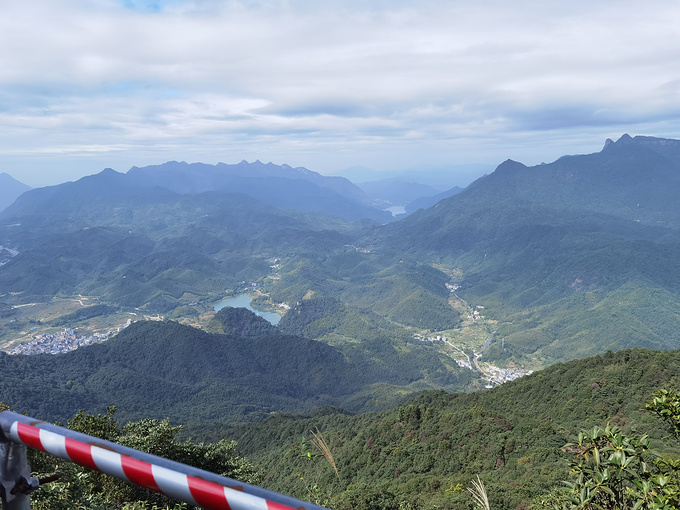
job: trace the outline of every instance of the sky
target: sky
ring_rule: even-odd
[[[30,0],[2,3],[0,21],[0,170],[33,187],[55,184],[110,168],[121,170],[173,160],[235,163],[244,159],[303,166],[327,175],[358,165],[388,173],[411,168],[451,168],[471,164],[497,165],[508,158],[530,165],[552,161],[563,155],[600,151],[606,138],[618,139],[624,133],[680,139],[680,1],[558,0],[414,0]],[[471,177],[461,172],[460,185],[466,185]]]

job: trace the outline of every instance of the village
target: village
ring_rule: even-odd
[[[451,356],[459,367],[480,372],[488,382],[486,387],[490,388],[532,373],[533,371],[524,372],[518,369],[508,368],[501,368],[490,363],[480,363],[480,359],[484,350],[487,348],[494,334],[492,334],[480,351],[473,354],[473,359],[464,351],[451,342],[447,337],[440,335],[435,335],[429,336],[421,334],[415,334],[414,338],[419,341],[432,343],[441,342],[456,350],[457,355]]]
[[[104,342],[132,323],[130,318],[125,325],[119,328],[103,333],[96,333],[80,334],[77,330],[71,329],[67,329],[54,333],[43,334],[35,336],[33,340],[27,343],[18,346],[7,353],[11,355],[62,354],[78,349],[83,346]]]

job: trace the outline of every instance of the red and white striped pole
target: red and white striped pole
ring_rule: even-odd
[[[211,510],[325,510],[318,506],[185,465],[47,423],[38,421],[9,411],[0,412],[0,442],[3,434],[6,441],[23,444],[27,446],[132,483],[182,501]]]

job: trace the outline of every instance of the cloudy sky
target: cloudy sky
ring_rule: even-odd
[[[564,155],[599,151],[607,137],[616,139],[624,133],[680,138],[680,1],[560,0],[411,0],[27,0],[2,3],[0,21],[0,169],[33,186],[63,182],[110,167],[120,170],[172,160],[234,163],[244,159],[306,167],[327,174],[358,164],[386,172],[424,166],[444,167],[474,163],[495,165],[509,157],[532,165]]]

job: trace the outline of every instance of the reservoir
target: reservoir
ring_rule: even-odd
[[[236,296],[230,297],[220,301],[214,304],[214,311],[218,311],[226,307],[231,307],[236,308],[243,307],[255,313],[269,322],[273,325],[277,325],[282,316],[275,312],[260,311],[255,309],[250,306],[252,299],[247,293],[243,293]]]
[[[383,210],[390,212],[394,218],[395,217],[404,214],[406,214],[406,210],[405,206],[393,206]]]

